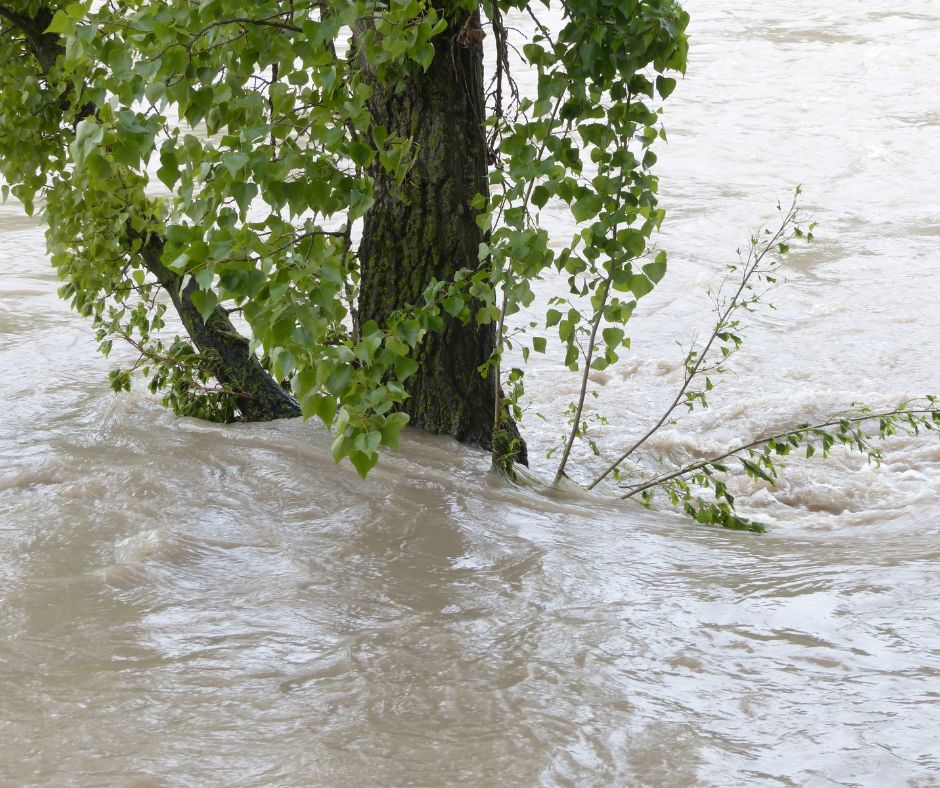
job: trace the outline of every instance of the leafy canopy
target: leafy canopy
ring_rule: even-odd
[[[185,338],[165,339],[163,286],[142,251],[153,236],[162,239],[162,265],[199,287],[191,299],[206,320],[219,305],[241,318],[254,349],[277,379],[288,382],[306,417],[316,416],[335,431],[334,458],[348,457],[363,475],[375,464],[380,445],[394,446],[406,418],[395,410],[407,395],[404,384],[417,367],[412,352],[427,332],[441,329],[444,311],[467,321],[498,322],[501,339],[485,373],[506,384],[509,408],[518,415],[523,371],[500,369],[501,352],[514,341],[544,352],[545,334],[509,339],[506,320],[533,301],[532,280],[554,271],[566,276],[568,293],[552,299],[542,327],[557,333],[571,370],[604,369],[629,342],[627,327],[638,299],[647,295],[666,273],[666,254],[644,258],[661,220],[652,146],[663,134],[657,106],[677,85],[670,73],[685,70],[687,16],[675,0],[567,0],[557,3],[499,0],[483,7],[500,51],[485,125],[492,146],[491,193],[473,201],[488,239],[480,248],[480,265],[446,282],[429,282],[422,303],[361,327],[350,321],[359,273],[353,241],[356,223],[373,204],[373,168],[382,167],[401,183],[422,151],[371,122],[368,104],[376,80],[401,86],[461,42],[456,25],[481,6],[471,0],[186,1],[50,2],[1,1],[8,14],[34,21],[55,51],[54,65],[23,57],[28,37],[15,23],[2,34],[21,46],[1,48],[0,155],[4,177],[30,213],[42,199],[50,249],[65,298],[93,320],[105,353],[115,338],[130,342],[140,353],[137,364],[179,412],[226,420],[236,416],[231,388],[211,386],[211,364]],[[536,95],[515,97],[502,14],[530,13],[539,31],[522,49],[523,67],[537,71]],[[540,213],[551,201],[568,209],[578,231],[552,248]],[[563,19],[556,35],[537,19],[547,8]],[[116,389],[131,385],[127,369],[111,375]]]

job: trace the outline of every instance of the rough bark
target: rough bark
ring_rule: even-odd
[[[226,311],[218,306],[205,322],[190,298],[199,287],[192,278],[182,289],[182,277],[169,269],[161,262],[163,243],[159,237],[152,236],[141,250],[141,258],[147,268],[157,279],[170,297],[188,335],[195,346],[219,361],[213,366],[212,374],[222,385],[236,392],[236,406],[245,421],[263,421],[300,416],[301,412],[297,402],[263,367],[257,357],[250,351],[249,342],[234,327]]]
[[[20,31],[39,65],[42,73],[46,74],[53,66],[57,57],[64,51],[58,35],[43,32],[51,23],[54,13],[49,9],[40,7],[32,17],[28,17],[0,4],[0,19],[8,21]]]
[[[488,150],[482,125],[485,111],[480,23],[478,15],[463,14],[452,20],[448,31],[436,41],[436,56],[427,72],[414,71],[403,90],[396,92],[393,85],[376,84],[371,102],[372,120],[392,134],[412,140],[418,151],[416,164],[401,186],[379,166],[374,169],[375,205],[366,215],[359,253],[361,272],[359,319],[363,323],[373,318],[380,326],[391,312],[423,302],[422,294],[432,278],[449,281],[459,269],[477,268],[480,243],[485,239],[469,201],[477,194],[488,195]],[[403,406],[413,425],[435,433],[451,434],[463,442],[493,449],[494,383],[478,373],[495,348],[495,325],[464,324],[446,314],[444,330],[427,336],[416,351],[419,371],[405,383],[410,396]],[[498,449],[514,442],[517,460],[525,463],[525,448],[511,419],[503,419],[506,435],[497,436]]]
[[[224,309],[217,307],[205,322],[190,298],[197,286],[192,280],[181,289],[182,278],[161,263],[163,240],[152,234],[140,252],[143,262],[168,293],[194,346],[201,352],[208,352],[220,361],[212,373],[221,384],[241,393],[236,397],[236,405],[243,419],[250,421],[263,421],[301,416],[301,411],[297,403],[262,366],[250,349],[248,341],[237,332]],[[41,7],[32,18],[28,18],[0,5],[0,18],[7,20],[20,30],[42,73],[47,74],[64,50],[59,36],[43,32],[52,20],[52,11]],[[70,95],[62,95],[58,102],[65,116],[70,109],[72,100]],[[79,118],[96,113],[94,105],[86,105],[78,109]]]

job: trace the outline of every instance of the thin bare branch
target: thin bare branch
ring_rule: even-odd
[[[688,368],[682,384],[673,400],[658,420],[642,437],[637,440],[588,485],[589,490],[593,489],[650,439],[666,423],[683,400],[692,382],[703,370],[703,366],[717,338],[727,326],[731,315],[739,305],[741,297],[754,274],[760,270],[760,266],[767,254],[777,248],[798,214],[797,201],[800,192],[796,193],[789,209],[784,214],[779,227],[773,235],[745,267],[738,287],[726,306],[709,337],[703,350],[698,355],[692,366]]]

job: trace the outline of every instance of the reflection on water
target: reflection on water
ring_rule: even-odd
[[[142,393],[112,397],[90,331],[57,301],[39,230],[8,205],[0,213],[0,586],[0,782],[15,784],[352,784],[930,785],[940,771],[936,745],[940,652],[938,621],[940,446],[898,438],[881,470],[842,455],[823,465],[793,462],[778,489],[746,488],[742,501],[774,527],[765,537],[725,533],[606,500],[515,489],[487,473],[482,456],[447,441],[413,434],[364,484],[329,460],[329,438],[315,426],[296,423],[219,427],[173,418]],[[776,296],[778,311],[758,317],[713,410],[661,434],[656,449],[677,459],[770,425],[827,413],[856,398],[879,404],[940,387],[934,356],[938,185],[923,157],[940,143],[940,83],[925,54],[938,49],[940,13],[930,2],[785,2],[759,8],[739,0],[688,3],[694,18],[692,67],[668,115],[671,142],[661,157],[673,270],[640,324],[631,359],[603,381],[601,403],[616,417],[601,437],[611,451],[641,430],[679,375],[674,334],[701,324],[704,293],[728,253],[787,186],[802,180],[822,225],[819,243],[789,261],[791,283]],[[554,359],[532,371],[533,410],[557,414],[571,395]],[[536,456],[553,440],[534,418],[528,428]]]

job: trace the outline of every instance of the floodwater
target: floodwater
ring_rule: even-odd
[[[0,783],[14,785],[798,785],[927,786],[940,784],[940,457],[937,439],[893,439],[880,469],[851,454],[790,463],[778,487],[742,485],[741,507],[771,526],[767,535],[732,534],[601,497],[517,489],[487,473],[485,456],[444,439],[413,434],[363,482],[329,460],[329,437],[313,423],[213,426],[171,416],[144,392],[112,396],[88,326],[57,300],[40,229],[10,203],[0,213]],[[670,274],[637,320],[633,348],[621,369],[597,379],[609,425],[597,431],[603,453],[613,455],[660,413],[680,379],[678,340],[709,325],[707,297],[736,248],[797,182],[820,226],[817,242],[790,255],[775,306],[751,319],[745,346],[709,410],[662,431],[653,448],[678,461],[781,425],[829,415],[853,400],[880,406],[940,388],[937,255],[940,250],[940,69],[940,8],[934,0],[693,1],[691,69],[667,109],[670,142],[660,153]],[[528,435],[537,475],[548,476],[558,414],[574,394],[557,358],[540,356],[531,372]]]

